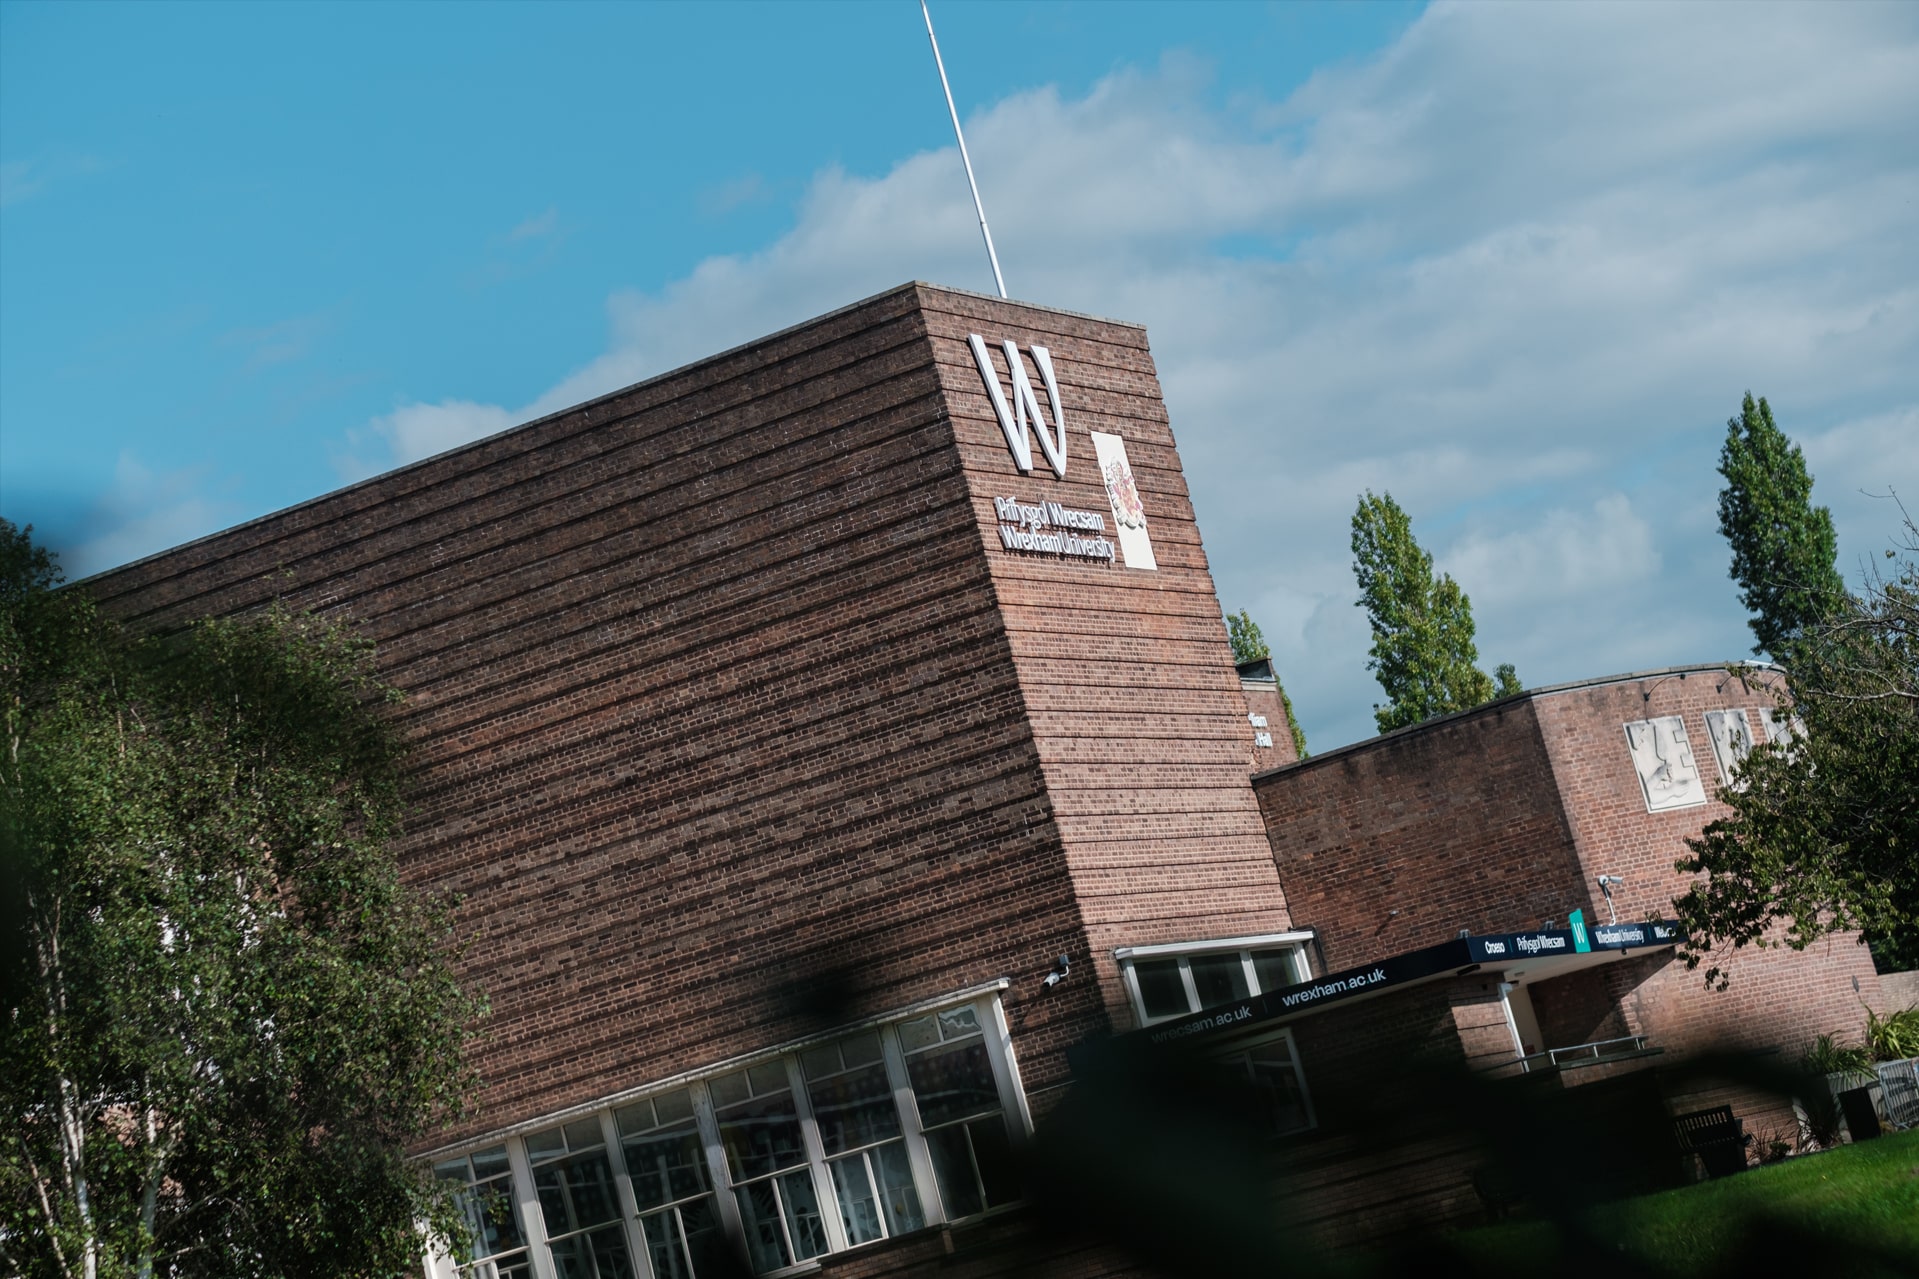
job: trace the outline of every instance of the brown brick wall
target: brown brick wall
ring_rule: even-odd
[[[1688,854],[1684,841],[1729,811],[1717,798],[1721,784],[1703,716],[1711,709],[1744,708],[1758,742],[1766,733],[1758,711],[1775,703],[1769,676],[1762,673],[1747,681],[1710,667],[1594,684],[1541,694],[1534,701],[1580,861],[1587,919],[1604,922],[1608,910],[1595,882],[1600,874],[1621,874],[1627,882],[1613,892],[1618,915],[1625,920],[1671,916],[1673,898],[1685,892],[1690,879],[1673,865]],[[1643,1034],[1679,1054],[1713,1046],[1736,1050],[1777,1049],[1795,1058],[1814,1034],[1840,1029],[1859,1035],[1866,1005],[1878,997],[1878,981],[1867,950],[1849,935],[1821,941],[1806,953],[1776,947],[1746,948],[1720,958],[1731,979],[1726,992],[1705,992],[1702,973],[1672,961],[1647,970],[1628,964],[1602,970],[1628,1033]],[[1632,720],[1680,715],[1709,799],[1703,806],[1648,813],[1622,726]]]
[[[1463,926],[1478,932],[1522,930],[1582,907],[1590,923],[1609,919],[1597,875],[1623,875],[1614,899],[1620,920],[1668,918],[1688,881],[1673,865],[1686,854],[1684,841],[1727,812],[1703,714],[1711,708],[1746,708],[1757,740],[1765,740],[1759,709],[1774,704],[1760,676],[1749,686],[1720,669],[1696,669],[1543,691],[1387,736],[1254,778],[1281,875],[1300,923],[1320,927],[1330,967],[1337,969],[1444,940]],[[1761,1124],[1782,1123],[1782,1102],[1688,1077],[1670,1069],[1700,1051],[1764,1052],[1789,1065],[1816,1033],[1839,1030],[1858,1037],[1866,1005],[1883,998],[1867,952],[1850,936],[1829,939],[1802,953],[1774,945],[1720,957],[1731,978],[1726,992],[1705,990],[1702,976],[1664,951],[1554,978],[1529,977],[1528,986],[1546,1043],[1559,1047],[1638,1033],[1666,1052],[1659,1062],[1675,1110],[1698,1109],[1723,1092]],[[1702,805],[1649,814],[1625,736],[1627,721],[1680,715],[1708,798]],[[1497,1056],[1499,1035],[1456,1010],[1468,1054]]]
[[[818,1025],[1004,975],[1029,1086],[1064,1072],[1052,1052],[1101,1018],[1089,983],[1024,1005],[1056,953],[1085,950],[1077,908],[925,324],[926,288],[908,287],[617,394],[106,575],[87,584],[115,613],[150,629],[279,599],[357,620],[377,643],[383,672],[409,694],[399,718],[413,744],[413,808],[400,856],[411,883],[463,896],[464,973],[493,1003],[479,1062],[484,1084],[468,1130],[489,1129],[803,1033]],[[1112,334],[1136,360],[1137,330],[1088,324],[1085,348]]]
[[[1577,862],[1532,705],[1521,699],[1337,751],[1253,779],[1271,845],[1297,921],[1319,929],[1328,967],[1335,970],[1450,939],[1461,927],[1480,933],[1529,928],[1576,905]]]
[[[1116,1018],[1129,1018],[1112,951],[1116,946],[1284,931],[1291,922],[1248,779],[1246,707],[1145,336],[1052,311],[1019,311],[967,295],[942,295],[926,314],[999,607],[1105,1003]],[[1141,493],[1158,568],[1153,571],[1023,555],[1000,546],[993,499],[1004,495],[1109,513],[1090,438],[1094,429],[1122,436]],[[965,338],[976,331],[986,339],[999,369],[1002,339],[1048,346],[1058,372],[1068,425],[1067,475],[1059,479],[1035,452],[1035,471],[1022,477],[1014,466]]]
[[[520,1121],[851,1018],[1001,976],[1025,1084],[1043,1090],[1065,1077],[1062,1049],[1102,1025],[1118,1002],[1109,953],[1115,944],[1285,928],[1285,908],[1246,777],[1245,712],[1143,331],[914,284],[590,403],[96,578],[86,585],[113,612],[149,630],[283,601],[356,620],[377,643],[382,672],[408,694],[398,717],[415,750],[403,872],[423,890],[460,894],[465,977],[491,999],[470,1133]],[[1123,434],[1146,500],[1158,573],[1007,556],[997,542],[992,496],[1046,497],[1105,511],[1088,429]],[[964,340],[971,331],[1053,349],[1071,424],[1069,481],[1017,475]],[[1059,953],[1096,959],[1043,999],[1039,981]]]
[[[1291,731],[1289,718],[1275,681],[1241,679],[1240,685],[1246,700],[1249,713],[1265,717],[1268,726],[1262,731],[1249,722],[1247,732],[1249,744],[1249,771],[1255,773],[1297,762],[1298,755]],[[1272,746],[1261,746],[1252,742],[1253,733],[1264,731],[1271,735]]]

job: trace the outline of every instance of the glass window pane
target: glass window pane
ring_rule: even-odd
[[[993,1116],[966,1124],[988,1208],[1013,1202],[1020,1197],[1021,1189],[1017,1167],[1003,1117]]]
[[[882,1054],[878,1032],[869,1032],[843,1041],[839,1046],[846,1068],[852,1068],[882,1061]]]
[[[566,1145],[562,1130],[555,1128],[532,1134],[524,1138],[529,1158],[536,1160],[565,1153]]]
[[[835,1155],[899,1136],[901,1130],[896,1106],[883,1064],[877,1064],[809,1084],[809,1093],[825,1153]]]
[[[463,1184],[470,1183],[471,1177],[467,1159],[463,1156],[458,1158],[439,1162],[434,1165],[434,1175],[437,1179],[455,1181]]]
[[[546,1164],[535,1170],[534,1181],[549,1236],[554,1236],[613,1219],[617,1212],[617,1200],[607,1159],[603,1152],[596,1152]]]
[[[708,1197],[641,1218],[654,1279],[702,1279],[731,1273],[733,1268],[722,1256],[725,1244],[712,1198]]]
[[[1264,1112],[1262,1117],[1275,1135],[1296,1131],[1309,1125],[1309,1118],[1304,1095],[1293,1061],[1289,1042],[1283,1039],[1254,1049],[1247,1056],[1254,1087]]]
[[[643,1100],[631,1105],[617,1109],[614,1115],[618,1131],[624,1136],[642,1133],[659,1126],[651,1101]]]
[[[903,1050],[909,1053],[939,1043],[939,1037],[934,1017],[928,1016],[899,1023],[897,1028]]]
[[[1254,951],[1252,955],[1256,976],[1261,993],[1267,993],[1296,983],[1298,979],[1291,950]]]
[[[923,1124],[928,1128],[974,1114],[1000,1110],[1000,1101],[984,1043],[977,1039],[953,1047],[917,1055],[908,1059],[908,1070]]]
[[[474,1152],[471,1157],[476,1179],[507,1175],[511,1171],[506,1148],[502,1146],[493,1148]]]
[[[801,1132],[794,1101],[790,1091],[775,1096],[755,1099],[716,1113],[722,1140],[735,1181],[744,1180],[803,1162],[805,1157]]]
[[[676,1212],[669,1210],[642,1217],[642,1226],[654,1279],[692,1279],[692,1274],[679,1233],[679,1222]]]
[[[696,1130],[689,1126],[652,1134],[623,1142],[623,1150],[638,1207],[642,1210],[702,1193],[707,1190],[705,1150]]]
[[[616,1226],[609,1229],[572,1236],[549,1245],[558,1279],[633,1279],[623,1228]]]
[[[771,1180],[736,1188],[735,1192],[746,1237],[751,1263],[757,1271],[773,1270],[792,1263],[781,1224],[778,1194]]]
[[[843,1224],[849,1244],[858,1244],[885,1237],[881,1226],[879,1201],[870,1180],[864,1155],[856,1154],[832,1162],[829,1166]]]
[[[744,1072],[733,1074],[717,1077],[708,1081],[708,1087],[714,1106],[727,1106],[745,1100],[751,1095]]]
[[[810,1173],[803,1169],[778,1178],[788,1231],[797,1260],[804,1260],[824,1253],[828,1246],[824,1223],[815,1194]]]
[[[658,1121],[662,1125],[691,1120],[694,1114],[690,1090],[682,1090],[660,1095],[652,1099]]]
[[[533,1279],[533,1272],[530,1259],[524,1252],[511,1257],[478,1262],[459,1273],[466,1279]]]
[[[1201,1007],[1206,1008],[1246,998],[1249,994],[1242,958],[1238,951],[1224,954],[1193,956],[1188,961]]]
[[[604,1144],[603,1134],[598,1118],[591,1118],[568,1123],[563,1130],[569,1150],[577,1151],[595,1148]]]
[[[979,1032],[980,1028],[975,1010],[970,1005],[944,1011],[938,1014],[943,1039],[951,1040]]]
[[[904,1142],[894,1142],[872,1149],[868,1154],[877,1180],[889,1234],[895,1235],[922,1227],[925,1223],[923,1210],[914,1182]]]
[[[517,1205],[512,1201],[510,1179],[503,1178],[476,1187],[472,1193],[473,1216],[478,1220],[474,1252],[481,1256],[490,1256],[523,1247],[526,1242],[520,1224]]]
[[[964,1124],[927,1132],[926,1137],[947,1218],[953,1219],[971,1215],[984,1209],[984,1200],[974,1170],[970,1146]]]
[[[778,1059],[750,1067],[747,1073],[751,1083],[752,1090],[756,1096],[783,1090],[789,1087],[789,1079],[784,1061]]]
[[[709,1196],[683,1205],[676,1210],[680,1216],[682,1232],[696,1279],[706,1279],[736,1273],[737,1261],[729,1255],[727,1243],[713,1199]]]
[[[834,1045],[825,1045],[808,1050],[801,1055],[802,1072],[807,1078],[814,1079],[833,1074],[843,1069],[838,1048]]]
[[[1178,960],[1150,960],[1135,963],[1133,968],[1147,1018],[1156,1018],[1184,1014],[1191,1010],[1179,969]]]

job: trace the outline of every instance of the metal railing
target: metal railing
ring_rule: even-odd
[[[1553,1049],[1519,1058],[1521,1070],[1528,1073],[1536,1069],[1549,1069],[1568,1064],[1581,1064],[1632,1055],[1646,1050],[1649,1042],[1645,1036],[1628,1036]]]
[[[1881,1085],[1883,1107],[1887,1120],[1903,1129],[1919,1126],[1919,1059],[1906,1059],[1877,1063],[1875,1070]]]

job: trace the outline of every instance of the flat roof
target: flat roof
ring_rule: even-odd
[[[1770,661],[1728,661],[1669,666],[1531,688],[1466,709],[1438,716],[1388,732],[1313,754],[1307,758],[1278,765],[1253,774],[1254,780],[1307,767],[1393,739],[1410,735],[1533,699],[1615,684],[1683,677],[1691,674],[1708,672],[1725,673],[1741,670],[1784,674],[1784,667]]]

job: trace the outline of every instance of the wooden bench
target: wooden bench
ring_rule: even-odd
[[[1675,1117],[1674,1128],[1681,1152],[1699,1155],[1709,1177],[1716,1178],[1743,1171],[1747,1168],[1746,1147],[1750,1140],[1730,1106],[1727,1105]]]

